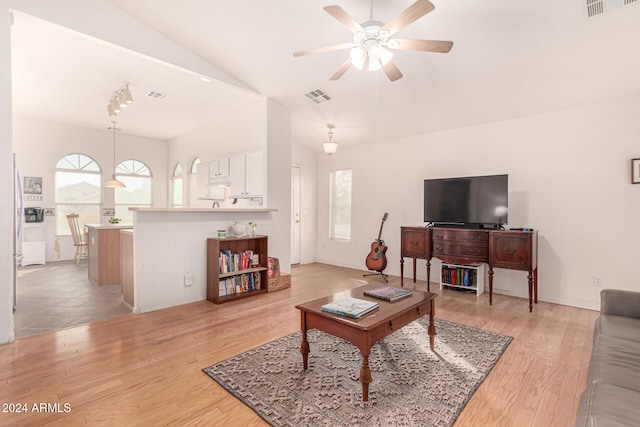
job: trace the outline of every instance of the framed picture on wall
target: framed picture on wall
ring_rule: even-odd
[[[631,175],[632,179],[631,180],[632,184],[640,184],[640,158],[636,158],[631,160]]]
[[[42,194],[42,177],[29,177],[25,176],[24,179],[24,190],[23,190],[25,194]]]

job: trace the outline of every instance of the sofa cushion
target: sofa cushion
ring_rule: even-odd
[[[580,400],[576,420],[575,427],[594,427],[598,426],[615,427],[626,427],[638,425],[638,420],[640,420],[640,393],[635,391],[609,384],[597,383],[589,383]]]
[[[613,315],[600,315],[596,321],[594,329],[594,339],[601,335],[626,339],[627,340],[636,342],[640,342],[640,319],[636,318]]]
[[[640,392],[640,342],[632,342],[624,339],[606,336],[598,336],[595,341],[593,350],[589,367],[588,380],[592,382],[610,384]]]

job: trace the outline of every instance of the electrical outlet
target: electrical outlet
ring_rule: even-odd
[[[596,287],[603,287],[603,282],[601,277],[597,276],[593,276],[593,286]]]
[[[193,277],[191,273],[189,272],[185,272],[184,275],[183,279],[184,287],[189,287],[193,285]]]

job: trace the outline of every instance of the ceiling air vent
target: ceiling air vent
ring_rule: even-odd
[[[321,89],[316,89],[314,90],[309,92],[305,94],[305,98],[306,97],[310,100],[316,104],[319,104],[333,100],[333,97]]]
[[[168,95],[155,91],[150,91],[146,93],[145,96],[156,99],[164,99],[168,98]]]
[[[586,0],[586,9],[587,17],[591,18],[595,16],[600,15],[617,8],[640,2],[640,0]]]

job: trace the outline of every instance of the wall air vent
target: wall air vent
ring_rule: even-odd
[[[306,97],[310,100],[316,104],[319,104],[327,102],[333,100],[333,97],[321,89],[315,89],[305,94],[305,98]]]
[[[635,3],[640,3],[640,0],[586,0],[586,13],[588,18],[603,14],[612,10]]]
[[[168,98],[169,95],[165,94],[155,91],[150,91],[146,93],[145,96],[156,99],[164,99]]]

